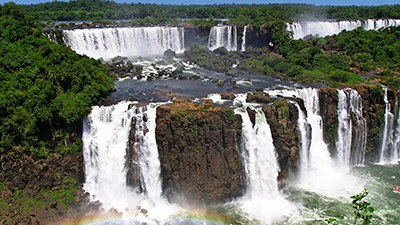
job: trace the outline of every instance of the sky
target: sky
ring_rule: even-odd
[[[389,5],[400,4],[400,0],[272,0],[268,1],[264,0],[114,0],[119,3],[125,2],[130,3],[136,3],[140,2],[146,4],[144,3],[166,4],[181,5],[181,4],[185,5],[198,4],[202,5],[225,4],[230,4],[234,3],[237,4],[258,4],[281,3],[304,3],[318,5],[355,5],[360,6],[385,5]],[[53,0],[0,0],[0,5],[11,1],[17,4],[35,4],[43,2],[48,2]]]

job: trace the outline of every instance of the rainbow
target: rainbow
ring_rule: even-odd
[[[152,224],[163,224],[162,221],[152,220],[148,218],[144,215],[132,216],[124,216],[121,214],[115,215],[109,215],[102,213],[94,213],[82,216],[72,215],[68,218],[57,223],[54,225],[110,225],[141,224],[144,222],[149,225]],[[164,222],[167,224],[191,224],[195,225],[199,224],[216,225],[226,225],[235,223],[235,218],[231,215],[210,211],[206,211],[196,210],[192,212],[187,211],[173,215]]]

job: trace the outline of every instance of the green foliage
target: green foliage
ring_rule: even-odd
[[[364,188],[364,191],[351,197],[353,199],[352,203],[354,211],[354,223],[355,225],[358,219],[362,219],[363,221],[363,225],[366,225],[371,224],[372,215],[370,214],[374,212],[374,208],[369,205],[371,205],[370,203],[363,200],[368,194],[368,190]]]
[[[362,82],[362,80],[360,76],[356,74],[353,73],[340,70],[336,70],[331,73],[330,78],[333,82],[347,83],[348,84],[358,83]]]
[[[35,15],[39,20],[44,21],[87,20],[118,20],[125,19],[127,20],[138,19],[142,20],[146,18],[155,24],[164,23],[169,19],[180,18],[204,19],[209,18],[230,18],[232,22],[238,25],[245,25],[250,24],[259,26],[269,21],[280,20],[289,21],[304,20],[309,18],[322,19],[351,20],[359,20],[373,18],[398,18],[400,14],[400,5],[368,6],[318,6],[307,4],[225,4],[199,5],[144,4],[140,3],[119,3],[109,0],[78,0],[74,1],[54,1],[38,4],[24,5],[24,8]]]
[[[354,220],[353,224],[355,225],[359,219],[363,220],[361,221],[363,225],[370,225],[372,221],[373,216],[372,213],[376,210],[370,205],[372,204],[364,200],[366,196],[370,193],[368,191],[365,187],[363,191],[361,193],[351,196],[352,200],[352,208],[354,209],[353,214],[354,212]],[[327,224],[338,225],[337,220],[336,218],[330,218],[326,219]]]
[[[110,90],[114,87],[114,83],[110,77],[107,68],[98,61],[76,54],[68,47],[51,42],[48,38],[41,34],[41,28],[36,21],[19,6],[12,3],[6,3],[0,10],[0,26],[1,30],[0,41],[0,119],[2,126],[0,126],[0,153],[6,153],[18,149],[18,153],[31,154],[36,158],[43,158],[52,152],[61,154],[77,151],[79,137],[71,134],[80,130],[82,118],[90,112],[92,104],[97,103],[107,96]]]
[[[228,110],[227,108],[224,112],[224,116],[227,122],[232,123],[234,122],[234,116],[235,114],[233,109],[228,108]]]
[[[383,87],[380,85],[375,85],[372,91],[372,96],[374,96],[374,98],[379,99],[383,99],[385,94]]]

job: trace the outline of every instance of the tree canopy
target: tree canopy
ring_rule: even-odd
[[[153,20],[157,23],[162,23],[170,19],[207,18],[226,18],[230,19],[232,23],[237,25],[250,24],[254,25],[268,21],[281,20],[287,22],[301,20],[352,20],[398,18],[400,17],[400,5],[366,6],[317,6],[309,4],[225,4],[203,5],[173,5],[165,4],[119,3],[109,0],[72,0],[68,1],[54,1],[45,3],[26,5],[23,6],[26,10],[32,13],[41,21],[62,21],[85,20],[131,20],[148,18]]]
[[[13,3],[8,3],[0,7],[0,124],[0,154],[9,152],[31,154],[38,158],[44,157],[51,151],[62,154],[69,151],[77,151],[80,144],[78,134],[81,127],[81,119],[91,111],[91,105],[97,103],[107,96],[109,92],[114,86],[114,82],[109,76],[109,70],[98,61],[75,53],[68,47],[51,42],[48,37],[44,36],[38,21],[34,19],[32,15],[25,12],[23,8]]]

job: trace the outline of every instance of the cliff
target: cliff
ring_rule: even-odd
[[[157,118],[156,137],[161,165],[162,182],[164,193],[169,199],[175,200],[182,197],[188,201],[200,203],[220,203],[243,195],[245,188],[245,177],[244,168],[239,150],[241,141],[241,118],[234,115],[233,109],[216,107],[210,102],[198,105],[190,102],[182,101],[178,101],[171,105],[163,105],[158,107],[157,112]]]

